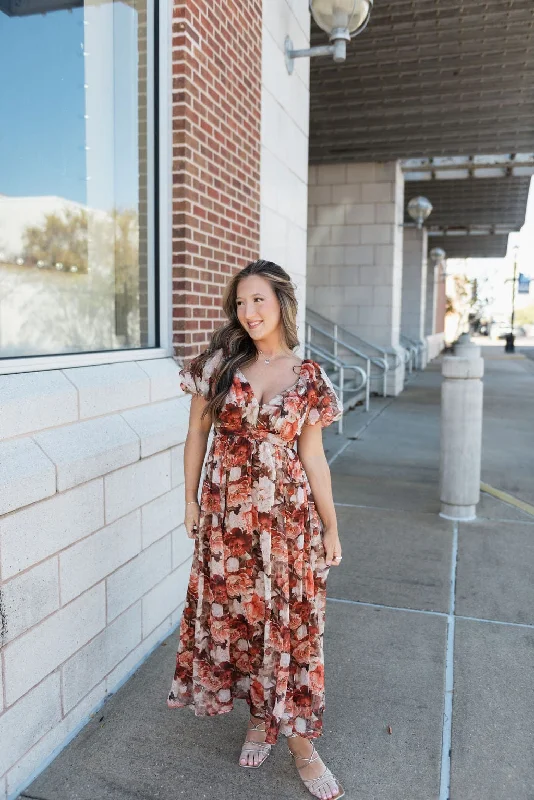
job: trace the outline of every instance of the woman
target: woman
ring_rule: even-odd
[[[324,700],[323,642],[326,582],[330,566],[339,566],[342,556],[328,466],[323,449],[321,428],[339,419],[343,408],[323,367],[311,359],[300,360],[292,353],[298,342],[296,327],[297,302],[289,275],[273,262],[256,261],[233,276],[225,290],[222,306],[230,322],[213,333],[209,347],[180,373],[182,390],[192,394],[189,425],[184,454],[186,506],[185,525],[188,536],[195,539],[193,562],[180,629],[175,673],[167,703],[170,708],[192,706],[197,715],[214,715],[232,710],[234,697],[247,700],[251,716],[239,763],[244,767],[260,767],[281,731],[285,736],[301,776],[313,796],[326,800],[344,797],[344,790],[320,758],[312,741],[321,735]],[[200,506],[196,500],[211,422],[215,430],[202,481]]]

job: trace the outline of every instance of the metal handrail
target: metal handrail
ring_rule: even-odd
[[[345,328],[342,328],[345,335],[359,341],[367,347],[383,355],[388,362],[388,369],[389,365],[388,357],[393,357],[394,361],[393,368],[396,369],[402,362],[398,353],[394,351],[386,349],[368,341],[362,337],[353,333]],[[306,310],[307,315],[314,316],[332,325],[337,325],[325,317],[312,309],[308,308]]]
[[[339,385],[336,385],[332,380],[332,384],[338,393],[341,404],[344,408],[344,391],[345,369],[351,369],[360,374],[362,378],[362,384],[350,392],[357,393],[365,387],[366,392],[365,411],[369,411],[369,385],[365,371],[361,367],[354,365],[346,364],[336,357],[316,345],[314,345],[310,342],[305,342],[305,349],[306,357],[309,358],[311,353],[318,355],[335,366],[339,372]],[[343,414],[338,421],[338,433],[342,434],[343,428]]]
[[[338,334],[338,323],[332,323],[335,330],[333,334],[318,326],[310,322],[306,322],[306,341],[311,342],[311,331],[317,332],[330,339],[333,343],[334,356],[338,357],[338,344],[340,344],[352,353],[366,362],[367,379],[369,387],[372,379],[371,368],[371,363],[383,371],[383,396],[385,397],[387,393],[387,374],[389,367],[386,359],[384,359],[364,353],[343,340]]]
[[[409,344],[404,345],[404,350],[405,354],[404,361],[408,366],[409,373],[412,373],[413,369],[417,366],[416,362],[417,358],[417,350],[414,346]],[[404,338],[401,335],[400,339]]]
[[[407,347],[413,350],[414,354],[414,359],[415,367],[418,368],[423,369],[423,354],[427,348],[426,343],[415,340],[409,337],[404,334],[400,334],[400,339],[401,343],[406,343]]]

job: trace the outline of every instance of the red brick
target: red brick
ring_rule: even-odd
[[[189,359],[208,344],[211,332],[226,319],[220,305],[222,292],[229,277],[259,255],[261,79],[261,34],[262,2],[255,0],[175,0],[173,11],[173,85],[172,108],[173,132],[172,244],[173,288],[173,344],[177,355]]]

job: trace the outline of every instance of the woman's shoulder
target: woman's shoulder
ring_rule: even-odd
[[[304,358],[301,363],[301,368],[306,372],[309,379],[316,380],[321,378],[324,372],[322,366],[316,361],[310,358]]]
[[[222,347],[216,349],[211,351],[207,350],[203,352],[208,353],[205,364],[215,365],[219,364],[224,356],[224,351]]]
[[[313,394],[327,396],[331,401],[338,396],[332,380],[323,366],[318,362],[312,359],[304,359],[300,369],[305,368],[307,375],[308,388]]]

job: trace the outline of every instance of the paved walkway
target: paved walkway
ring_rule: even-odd
[[[439,363],[413,378],[401,397],[374,405],[374,415],[347,414],[344,436],[324,431],[344,552],[343,566],[331,572],[328,591],[326,647],[327,707],[321,752],[343,781],[350,800],[534,800],[534,518],[484,493],[476,522],[458,525],[438,518],[439,406],[440,380]],[[236,765],[247,716],[246,703],[237,703],[234,713],[214,719],[196,719],[189,710],[168,711],[165,700],[174,664],[176,631],[158,649],[21,797],[43,800],[190,800],[302,800],[310,796],[301,785],[282,739],[261,770],[243,770]],[[534,365],[526,359],[503,360],[487,350],[483,481],[534,503],[534,458],[533,427]]]

